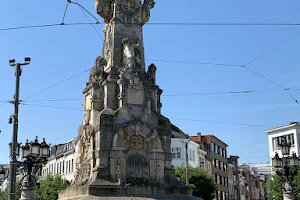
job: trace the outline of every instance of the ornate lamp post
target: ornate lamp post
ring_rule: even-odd
[[[34,200],[34,186],[36,185],[36,181],[34,175],[41,169],[43,165],[47,160],[50,154],[50,147],[46,142],[44,138],[42,143],[38,143],[38,137],[35,137],[37,138],[33,141],[29,143],[27,139],[26,143],[23,146],[17,145],[18,146],[16,155],[20,155],[20,148],[22,148],[22,160],[21,162],[17,162],[18,166],[22,166],[24,170],[25,174],[21,181],[22,191],[20,200]]]
[[[283,199],[286,200],[294,200],[294,195],[291,181],[289,177],[291,175],[293,175],[291,171],[291,167],[294,167],[299,166],[299,158],[294,152],[291,157],[290,154],[290,150],[291,144],[286,141],[287,140],[282,139],[282,141],[280,145],[281,147],[282,157],[281,159],[276,151],[276,153],[274,158],[272,158],[272,165],[276,168],[283,168],[284,175],[286,176],[286,179],[282,189],[283,191]]]

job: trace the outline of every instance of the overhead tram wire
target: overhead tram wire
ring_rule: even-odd
[[[212,123],[216,124],[233,125],[245,126],[258,127],[266,127],[264,128],[268,127],[268,128],[272,126],[262,125],[253,124],[241,123],[229,122],[213,121],[198,119],[191,119],[175,118],[169,117],[169,119],[181,121],[192,121],[197,122]]]
[[[241,123],[229,122],[211,121],[207,120],[191,119],[183,119],[173,118],[169,117],[169,119],[177,120],[192,121],[202,122],[209,123],[214,123],[228,125],[235,125],[244,126],[261,127],[272,127],[270,126],[263,125],[251,124]],[[44,105],[34,104],[22,103],[19,105],[29,106],[38,107],[42,107],[55,109],[68,110],[82,111],[82,109],[74,108],[59,107],[57,106]]]
[[[97,34],[102,41],[102,42],[104,41],[100,34],[95,27],[88,17],[86,13],[86,12],[96,20],[96,23],[94,24],[100,24],[99,20],[86,9],[80,4],[76,1],[78,0],[75,0],[75,2],[68,1],[68,2],[65,9],[64,15],[62,20],[62,24],[64,24],[64,20],[66,15],[67,9],[69,4],[74,4],[79,6],[82,12],[86,18],[89,22],[90,24]]]
[[[22,101],[29,98],[41,93],[47,90],[57,86],[58,85],[59,85],[78,76],[87,72],[91,70],[93,68],[88,68],[90,69],[87,69],[81,72],[74,75],[63,80],[48,87],[32,94],[27,96],[24,98],[22,98]]]
[[[228,67],[241,67],[242,65],[227,64],[221,63],[217,63],[205,62],[189,61],[175,61],[169,60],[153,59],[144,59],[146,60],[156,62],[172,63],[181,64],[190,64],[207,65],[221,66]]]
[[[155,25],[174,26],[300,26],[300,24],[298,23],[179,23],[173,22],[175,23],[169,22],[149,22],[144,25]],[[102,24],[98,22],[92,23],[94,22],[88,23],[84,23],[78,22],[76,23],[60,23],[48,24],[34,25],[20,26],[14,27],[0,28],[0,31],[6,31],[13,30],[26,29],[41,28],[48,27],[63,26],[82,25],[91,25],[89,24],[97,25]]]
[[[67,110],[71,110],[82,111],[82,109],[74,108],[69,108],[54,106],[46,105],[32,104],[22,103],[21,105],[29,106],[38,107],[52,108],[55,109]]]
[[[272,92],[276,92],[285,91],[285,89],[276,89],[272,90],[259,90],[253,91],[249,90],[239,91],[218,92],[199,93],[193,93],[187,94],[189,93],[183,94],[164,94],[161,96],[166,97],[170,97],[177,96],[175,97],[181,96],[185,97],[186,96],[203,96],[218,95],[235,94],[235,95],[240,94],[260,93]],[[21,101],[24,102],[52,102],[71,101],[75,101],[82,100],[82,98],[68,98],[64,99],[44,99],[25,101]],[[293,90],[297,90],[299,89],[295,89]]]
[[[295,35],[291,37],[279,44],[267,51],[255,58],[251,60],[244,64],[244,66],[247,66],[251,64],[261,58],[273,51],[281,46],[282,46],[287,43],[291,41],[300,35],[300,32]]]
[[[287,88],[277,83],[263,75],[245,66],[244,67],[244,68],[253,73],[257,75],[270,82],[286,91],[291,97],[295,102],[297,104],[300,106],[300,105],[297,99],[293,96],[289,90],[289,88]]]

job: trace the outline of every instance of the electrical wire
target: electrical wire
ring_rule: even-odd
[[[22,103],[21,105],[29,106],[38,107],[52,108],[55,109],[67,110],[71,110],[82,111],[82,109],[72,108],[67,108],[55,106],[44,105],[32,104]]]
[[[85,10],[87,10],[83,8],[77,1],[78,0],[75,0],[76,4],[81,6],[80,7],[80,8],[82,12],[85,16],[89,22],[90,24],[97,34],[102,41],[103,43],[104,41],[100,34],[95,27],[88,17],[84,11]],[[99,23],[98,19],[97,22]],[[93,15],[92,16],[95,18]]]
[[[300,33],[297,33],[297,34],[288,39],[283,42],[279,44],[267,51],[255,58],[251,60],[244,64],[244,66],[247,66],[251,64],[259,59],[263,57],[269,53],[273,51],[283,45],[291,41],[300,35]]]
[[[191,64],[208,65],[220,66],[231,67],[242,67],[242,65],[227,64],[219,63],[204,62],[190,61],[175,61],[169,60],[153,59],[147,59],[145,60],[156,62],[172,63],[181,64]]]
[[[145,24],[148,25],[156,25],[175,26],[300,26],[300,24],[298,23],[179,23],[173,22],[175,23],[169,22],[149,22]],[[61,26],[80,25],[88,25],[92,24],[94,25],[98,25],[101,23],[95,23],[91,22],[93,23],[61,23],[49,24],[33,25],[14,27],[0,28],[0,31],[16,30],[21,29],[28,29],[37,28],[48,27]],[[127,24],[131,24],[133,23],[129,23]]]
[[[22,99],[22,101],[29,98],[41,93],[47,90],[57,86],[63,83],[76,77],[89,71],[90,70],[92,69],[90,68],[88,69],[87,69],[81,72],[74,75],[63,80],[48,87],[32,94],[27,96],[26,97]]]
[[[248,144],[240,146],[240,147],[244,147],[253,146],[255,145],[269,143],[267,142],[255,142],[257,143]]]
[[[289,89],[277,83],[263,75],[245,66],[244,67],[244,68],[257,75],[270,82],[286,91],[287,91],[287,92],[295,102],[297,104],[300,106],[300,105],[297,99],[288,91]]]
[[[7,124],[3,130],[2,132],[0,129],[0,134],[3,135],[6,131],[9,124],[8,122]]]
[[[220,92],[200,93],[182,94],[167,94],[161,95],[165,97],[182,96],[201,96],[216,95],[233,94],[242,94],[257,93],[264,92],[262,93],[269,92],[275,92],[284,91],[283,89],[279,89],[275,90],[276,89],[272,90],[260,90],[254,91],[248,90],[242,91],[238,91]],[[82,100],[82,98],[69,98],[65,99],[43,99],[37,100],[21,101],[24,102],[52,102],[69,101],[75,101]]]
[[[229,122],[211,121],[206,120],[192,119],[184,119],[172,118],[170,117],[169,119],[177,120],[190,121],[196,121],[208,123],[215,123],[219,124],[236,125],[244,126],[261,127],[270,127],[272,126],[261,125],[253,124],[237,123],[233,122]],[[82,109],[74,108],[59,107],[57,106],[43,105],[35,104],[21,103],[20,105],[30,106],[41,107],[57,109],[66,110],[71,110],[82,111]]]
[[[267,127],[269,128],[273,126],[263,125],[251,124],[243,123],[227,122],[217,121],[213,121],[198,119],[185,119],[175,118],[169,117],[169,119],[183,121],[193,121],[197,122],[212,123],[217,124],[232,125],[248,126],[255,127]]]

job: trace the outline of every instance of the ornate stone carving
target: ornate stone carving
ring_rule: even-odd
[[[140,47],[139,43],[135,44],[129,44],[128,38],[124,38],[122,41],[123,47],[123,67],[133,68],[140,67],[141,63],[141,54]]]
[[[94,65],[90,72],[89,77],[89,83],[98,83],[102,82],[105,78],[104,66],[106,65],[106,60],[102,56],[98,56],[95,61]]]
[[[88,182],[91,176],[91,166],[89,161],[85,162],[84,162],[78,165],[77,165],[76,169],[76,173],[73,183],[74,184],[78,186],[83,185]]]
[[[113,15],[113,5],[115,1],[113,0],[95,0],[95,8],[97,13],[104,19],[105,23],[108,23],[111,19]]]
[[[153,8],[155,4],[154,0],[144,0],[142,4],[140,0],[95,0],[95,8],[98,14],[103,18],[104,18],[105,23],[109,23],[111,19],[112,19],[114,15],[119,21],[129,23],[139,23],[142,25],[146,23],[149,20],[150,16],[150,9],[152,9]],[[114,4],[116,4],[116,12],[118,12],[114,14]]]
[[[155,65],[153,64],[151,64],[148,69],[147,74],[147,78],[150,83],[155,84],[156,80],[156,69],[157,69]]]
[[[104,31],[105,37],[104,45],[103,50],[103,54],[104,58],[108,61],[108,65],[110,65],[110,61],[112,49],[113,41],[112,29],[112,25],[110,24],[106,24],[105,27]]]

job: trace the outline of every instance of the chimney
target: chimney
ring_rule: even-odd
[[[298,122],[290,122],[290,125],[298,124]]]
[[[197,135],[197,139],[200,143],[201,139],[201,132],[198,132]]]

